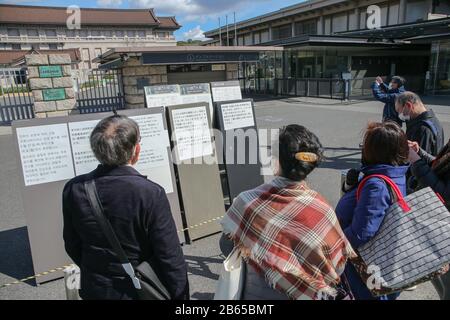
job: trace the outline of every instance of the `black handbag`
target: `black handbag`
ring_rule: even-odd
[[[117,238],[108,219],[103,214],[104,211],[99,198],[94,180],[84,182],[84,187],[95,217],[101,228],[103,233],[117,256],[124,270],[131,280],[137,292],[139,300],[170,300],[170,294],[162,283],[149,263],[145,261],[140,264],[134,269],[131,264]]]

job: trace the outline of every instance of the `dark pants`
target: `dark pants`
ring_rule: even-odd
[[[441,300],[450,300],[450,272],[447,272],[447,273],[433,280],[432,281],[432,285],[433,284],[440,297]]]

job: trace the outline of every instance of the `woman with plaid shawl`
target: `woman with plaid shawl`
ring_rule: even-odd
[[[297,125],[289,125],[281,130],[279,138],[279,171],[275,179],[252,190],[241,193],[234,201],[222,222],[224,233],[234,244],[246,262],[247,269],[242,299],[246,300],[265,299],[293,299],[297,300],[326,299],[341,299],[347,296],[347,292],[340,283],[340,278],[348,258],[355,254],[345,237],[332,208],[320,194],[310,188],[305,181],[306,177],[318,166],[322,158],[322,147],[317,137],[304,127]]]

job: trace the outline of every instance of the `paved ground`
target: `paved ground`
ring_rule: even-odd
[[[292,123],[301,124],[316,132],[326,149],[327,161],[310,176],[309,183],[327,197],[334,206],[338,202],[339,195],[340,170],[357,167],[360,159],[360,151],[358,146],[362,139],[362,132],[369,121],[379,121],[382,108],[381,104],[369,101],[352,101],[348,104],[333,100],[302,98],[272,100],[258,99],[256,106],[257,121],[260,128],[275,128]],[[0,208],[0,284],[28,276],[34,273],[31,262],[26,226],[21,202],[18,175],[18,162],[12,151],[13,145],[9,127],[0,127]],[[185,246],[184,250],[189,266],[189,275],[192,299],[212,299],[222,260],[218,246],[218,235],[214,235]],[[0,289],[0,299],[65,299],[63,282],[58,280],[37,287],[33,283],[17,285]],[[445,105],[448,99],[425,99],[438,115],[446,131],[446,137],[450,137],[450,106]],[[401,299],[437,299],[437,295],[429,283],[420,286],[416,291],[402,293]]]

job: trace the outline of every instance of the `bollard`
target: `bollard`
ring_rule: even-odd
[[[74,264],[73,264],[68,267],[64,269],[64,280],[67,300],[81,300],[80,296],[79,295],[78,290],[80,287],[80,271],[79,267]]]

